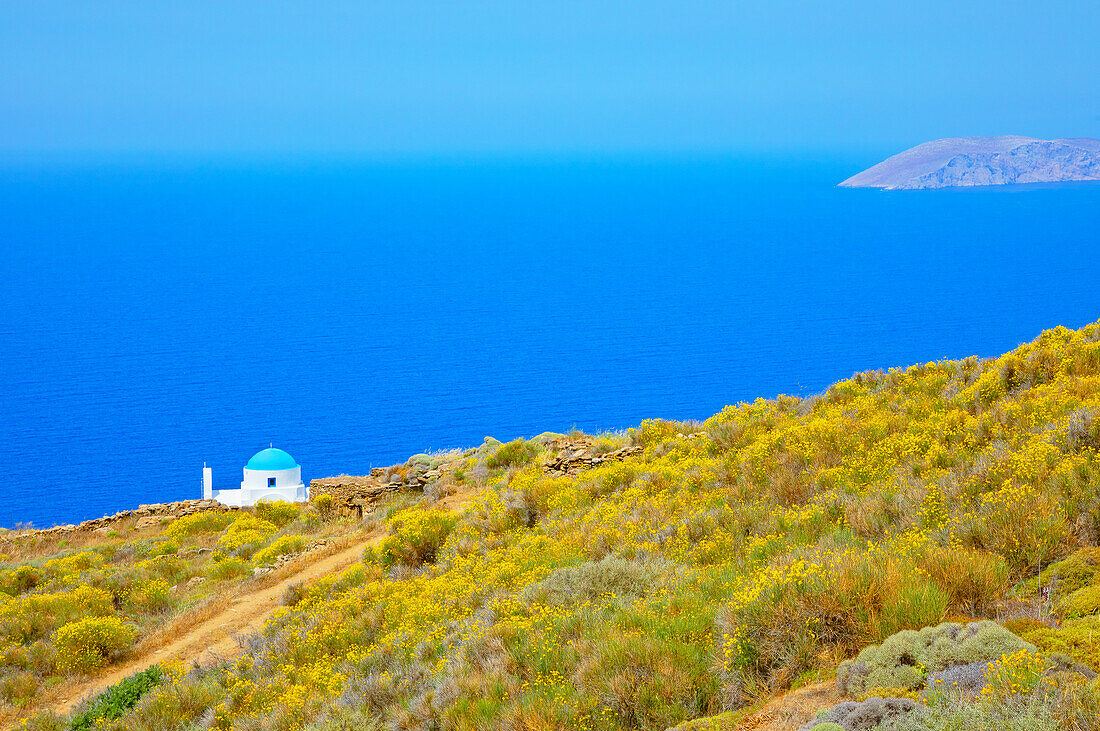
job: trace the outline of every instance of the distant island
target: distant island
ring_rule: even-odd
[[[1046,140],[1022,136],[995,136],[991,137],[961,137],[941,139],[917,145],[841,182],[840,187],[872,187],[892,190],[979,186],[1100,180],[1100,139],[1078,138]]]

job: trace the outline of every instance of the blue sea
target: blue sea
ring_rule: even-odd
[[[81,163],[9,161],[0,164],[0,523],[32,522],[39,526],[87,519],[145,503],[199,497],[202,465],[211,464],[216,488],[235,487],[246,459],[270,442],[297,457],[306,479],[396,463],[415,453],[578,427],[587,431],[626,428],[646,418],[702,419],[731,403],[779,394],[813,394],[856,371],[971,355],[994,356],[1058,324],[1076,328],[1100,317],[1100,186],[1091,184],[918,192],[837,189],[834,184],[878,159],[819,157],[514,158],[354,162],[176,160]]]

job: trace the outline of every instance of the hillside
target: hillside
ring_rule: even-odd
[[[1075,331],[1057,327],[998,359],[946,361],[858,374],[809,399],[786,396],[728,407],[703,423],[651,420],[623,433],[534,438],[438,456],[438,477],[419,492],[394,492],[362,521],[339,513],[332,501],[179,519],[164,525],[61,540],[33,535],[11,536],[2,570],[0,692],[9,718],[34,714],[26,729],[69,729],[99,713],[98,729],[158,729],[712,729],[1100,729],[1100,397],[1100,322]],[[297,541],[363,541],[362,560],[346,570],[296,585],[236,658],[203,658],[197,667],[164,661],[76,709],[85,716],[56,715],[59,688],[79,689],[139,656],[154,661],[149,640],[199,605],[195,592],[247,591],[256,567]],[[414,460],[389,472],[406,480]]]
[[[872,187],[890,189],[932,189],[937,188],[1100,180],[1100,140],[1085,138],[1047,140],[1018,136],[948,138],[924,143],[896,155],[839,183],[843,187]]]

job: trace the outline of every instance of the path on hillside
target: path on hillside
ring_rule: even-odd
[[[62,714],[70,712],[81,700],[90,697],[157,662],[178,659],[187,664],[208,659],[230,659],[243,653],[237,637],[262,630],[263,626],[281,604],[287,586],[293,583],[309,583],[342,571],[360,561],[365,547],[379,542],[388,532],[385,526],[379,526],[369,533],[355,536],[347,546],[309,563],[294,561],[279,571],[279,581],[251,592],[245,588],[217,613],[195,624],[174,640],[154,651],[148,652],[111,667],[108,673],[88,679],[67,692],[67,697],[55,706],[55,711]],[[460,511],[473,499],[474,491],[469,490],[446,497],[437,505],[453,512]]]
[[[360,560],[365,546],[369,543],[379,541],[385,532],[379,530],[367,535],[359,536],[346,547],[315,562],[302,564],[300,570],[283,575],[276,583],[251,592],[245,591],[233,597],[229,604],[212,616],[192,626],[181,635],[161,648],[127,660],[121,664],[113,666],[108,673],[91,678],[76,687],[56,709],[59,713],[67,713],[84,698],[92,696],[127,677],[146,668],[155,663],[178,658],[187,664],[209,658],[231,658],[243,652],[236,637],[261,629],[281,602],[288,585],[299,582],[307,583],[344,570]]]
[[[831,707],[842,700],[835,681],[830,680],[811,684],[772,699],[759,710],[743,719],[736,725],[736,731],[795,731],[814,716],[818,710]]]

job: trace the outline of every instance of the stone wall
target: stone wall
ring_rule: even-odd
[[[456,469],[468,460],[464,457],[433,466],[414,457],[406,465],[372,469],[369,475],[359,476],[343,475],[312,480],[309,489],[310,501],[323,494],[331,495],[337,505],[362,517],[379,498],[391,492],[403,490],[422,490]],[[541,467],[544,473],[553,476],[573,476],[584,470],[609,462],[618,461],[641,454],[643,450],[641,446],[628,446],[603,454],[595,453],[592,440],[557,435],[540,440],[546,450],[541,459]],[[473,459],[486,456],[500,446],[499,441],[487,439],[486,443],[490,448],[471,455]]]
[[[138,519],[138,527],[146,527],[166,517],[173,519],[198,512],[239,510],[237,508],[224,505],[212,499],[198,499],[156,504],[140,505],[137,509],[128,510],[75,524],[56,526],[44,529],[31,529],[12,531],[0,535],[0,542],[14,540],[33,535],[49,536],[54,535],[64,535],[76,532],[88,532],[105,529],[123,520],[134,518]]]
[[[433,468],[423,464],[414,463],[406,466],[391,468],[374,468],[369,475],[361,476],[344,475],[311,480],[309,488],[309,497],[311,501],[323,494],[332,495],[336,504],[357,513],[361,516],[370,505],[387,493],[403,490],[421,490],[438,480],[451,469],[454,465],[445,465]]]
[[[643,451],[642,446],[628,446],[603,454],[597,454],[592,451],[592,443],[583,439],[558,439],[547,444],[549,450],[543,458],[542,466],[545,473],[551,476],[576,476],[581,470],[589,469],[608,462],[621,461],[629,457],[640,455]]]

